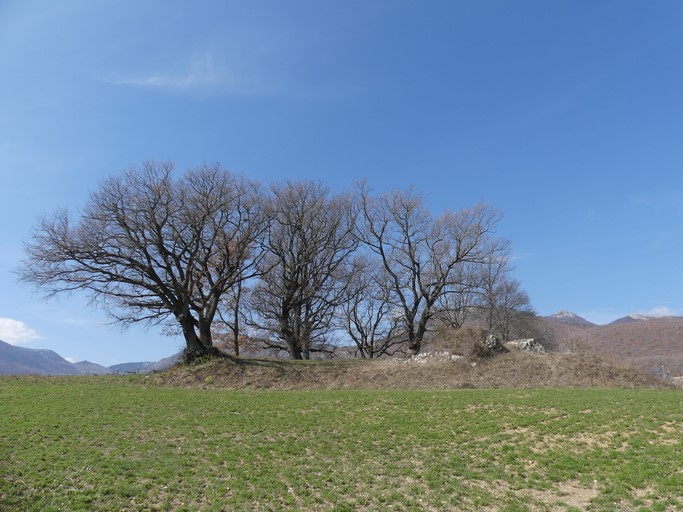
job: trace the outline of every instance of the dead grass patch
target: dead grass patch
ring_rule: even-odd
[[[590,505],[591,501],[597,497],[599,493],[596,481],[593,487],[589,488],[583,486],[578,482],[568,481],[559,483],[556,487],[546,490],[524,490],[523,493],[532,499],[550,507],[549,511],[566,511],[568,507],[573,507],[584,511]]]
[[[550,353],[543,355],[516,351],[478,360],[434,361],[418,363],[408,362],[399,365],[391,359],[361,360],[313,361],[215,359],[196,364],[180,365],[161,373],[142,377],[146,382],[162,386],[245,389],[311,390],[318,389],[424,389],[511,388],[608,387],[628,388],[643,387],[669,387],[666,383],[632,369],[616,366],[596,357]]]

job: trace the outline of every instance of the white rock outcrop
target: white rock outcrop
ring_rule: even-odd
[[[437,351],[433,352],[423,352],[413,355],[409,358],[393,358],[393,362],[414,363],[422,363],[446,361],[455,361],[463,358],[461,355],[453,354],[448,351]]]
[[[538,342],[533,338],[526,339],[521,339],[509,341],[504,345],[508,348],[513,348],[526,351],[542,354],[546,353],[544,346]]]

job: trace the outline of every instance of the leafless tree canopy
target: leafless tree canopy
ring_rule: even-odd
[[[158,323],[173,318],[184,335],[188,356],[212,352],[211,325],[222,295],[255,270],[259,255],[255,243],[263,229],[264,219],[255,184],[241,177],[235,176],[215,165],[207,165],[188,171],[177,180],[173,177],[173,164],[148,162],[108,180],[91,196],[79,219],[74,221],[65,209],[41,220],[30,242],[26,243],[26,256],[18,272],[20,279],[44,291],[47,296],[79,290],[88,291],[93,301],[105,307],[116,320],[124,323],[143,322]]]
[[[500,217],[498,211],[483,203],[457,212],[447,212],[438,217],[433,217],[427,209],[421,196],[410,190],[403,192],[395,192],[377,197],[371,196],[367,187],[362,184],[358,188],[362,214],[360,218],[358,234],[365,246],[379,257],[385,270],[390,276],[393,298],[399,311],[404,333],[409,349],[414,353],[419,352],[425,335],[436,311],[437,302],[448,293],[456,291],[465,284],[458,281],[468,273],[464,270],[472,266],[479,267],[500,250],[500,243],[493,235],[493,230]]]
[[[254,313],[252,324],[265,334],[264,341],[273,348],[286,350],[293,359],[308,359],[312,351],[324,350],[336,310],[340,304],[347,281],[344,271],[347,259],[357,246],[353,233],[354,226],[353,211],[350,198],[344,195],[330,196],[328,188],[320,182],[274,184],[267,208],[270,224],[265,246],[266,252],[260,266],[262,276],[251,296],[251,308]]]
[[[213,337],[239,354],[240,344],[258,340],[270,348],[287,351],[293,359],[309,358],[315,351],[330,351],[332,333],[344,331],[362,358],[394,353],[400,347],[418,353],[434,319],[459,328],[474,309],[503,338],[515,331],[523,314],[533,314],[519,282],[509,278],[509,244],[493,233],[501,214],[484,204],[434,217],[420,195],[411,190],[374,196],[364,184],[359,185],[355,195],[333,193],[321,182],[290,182],[274,184],[267,193],[246,178],[229,173],[216,164],[191,169],[176,177],[172,163],[146,162],[104,182],[90,197],[77,219],[64,209],[39,221],[18,271],[19,278],[49,296],[85,290],[94,304],[103,306],[115,320],[124,324],[143,322],[162,325],[184,335],[187,358],[216,352]]]
[[[394,304],[391,277],[379,260],[367,254],[362,254],[352,262],[347,273],[349,284],[346,290],[346,298],[343,302],[340,314],[340,324],[356,346],[356,354],[363,358],[373,358],[385,355],[392,355],[404,342],[400,326],[399,317],[393,314]]]

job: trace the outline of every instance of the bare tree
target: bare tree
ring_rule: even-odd
[[[391,193],[376,198],[371,196],[367,187],[363,183],[358,188],[360,199],[361,213],[358,232],[360,238],[369,249],[378,255],[391,280],[392,291],[402,314],[400,318],[409,350],[414,353],[419,353],[425,335],[434,316],[436,303],[451,286],[456,286],[461,266],[482,264],[492,251],[498,250],[498,246],[491,237],[492,231],[499,218],[499,213],[488,205],[480,204],[456,213],[448,211],[435,219],[427,209],[421,196],[412,191]]]
[[[563,352],[567,352],[572,354],[585,355],[595,355],[595,345],[591,341],[588,335],[581,333],[571,333],[564,336],[558,343]]]
[[[336,309],[341,303],[347,280],[345,263],[358,244],[353,236],[354,222],[351,198],[344,195],[330,197],[328,188],[319,182],[274,184],[267,208],[270,225],[266,242],[266,254],[260,266],[262,276],[251,295],[250,310],[254,313],[251,323],[267,335],[262,341],[270,348],[287,351],[292,359],[309,359],[311,352],[324,351]]]
[[[489,305],[491,313],[489,317],[489,330],[503,340],[509,340],[517,337],[529,335],[537,330],[533,324],[535,313],[532,308],[527,293],[521,289],[521,283],[517,280],[505,278],[496,285],[492,294],[493,302]]]
[[[221,344],[224,350],[230,350],[236,356],[240,356],[240,349],[243,343],[244,338],[242,330],[244,315],[242,308],[245,294],[249,292],[243,281],[239,281],[236,285],[229,290],[223,297],[217,311],[218,318],[214,321],[212,330],[213,336],[221,339]]]
[[[438,322],[447,327],[457,329],[461,328],[472,314],[476,305],[477,295],[481,280],[480,276],[481,270],[481,266],[477,264],[470,264],[459,265],[455,270],[455,277],[444,287],[444,291],[435,305],[435,318]]]
[[[363,358],[372,358],[391,353],[404,343],[403,338],[397,334],[397,318],[392,314],[394,306],[392,295],[391,277],[380,262],[365,255],[356,259],[350,268],[348,273],[350,281],[347,290],[347,297],[341,307],[340,318],[343,328],[356,345],[356,354]]]
[[[535,315],[527,293],[522,289],[519,281],[511,278],[510,275],[513,269],[510,265],[510,253],[509,246],[502,246],[500,251],[494,253],[481,265],[480,278],[477,294],[476,305],[483,320],[483,327],[503,340],[509,340],[516,336],[537,330],[532,326]]]
[[[30,242],[26,244],[26,255],[18,271],[20,280],[42,290],[46,296],[85,290],[93,303],[104,307],[115,320],[125,325],[136,322],[163,323],[173,319],[185,338],[185,353],[188,358],[216,352],[212,342],[211,327],[222,297],[242,280],[254,274],[260,258],[256,242],[263,230],[264,222],[257,186],[244,178],[233,175],[216,164],[189,170],[178,179],[173,178],[174,168],[170,163],[145,162],[139,167],[107,180],[90,197],[79,219],[75,222],[65,209],[40,221]]]

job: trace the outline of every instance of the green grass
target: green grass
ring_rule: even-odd
[[[335,511],[374,510],[415,511],[432,510],[603,510],[664,511],[683,510],[683,394],[679,391],[645,390],[467,390],[430,392],[420,391],[238,391],[156,388],[136,384],[144,379],[63,379],[0,378],[0,511],[156,510]]]

